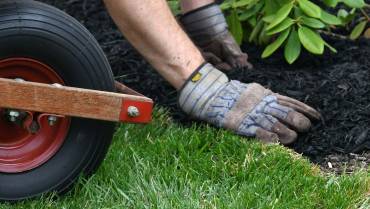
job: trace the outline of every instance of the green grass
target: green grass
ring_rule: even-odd
[[[148,126],[132,125],[122,125],[115,136],[114,142],[106,159],[95,176],[87,180],[81,179],[72,192],[62,197],[57,198],[50,196],[35,200],[22,202],[14,205],[0,204],[0,208],[20,208],[29,209],[56,208],[60,209],[85,208],[182,208],[186,209],[195,208],[269,208],[284,209],[288,208],[301,209],[309,208],[322,209],[370,208],[370,171],[362,171],[350,176],[346,175],[338,176],[321,173],[319,169],[300,156],[279,145],[264,145],[254,141],[238,137],[225,131],[221,131],[207,126],[185,128],[171,122],[170,118],[165,115],[162,110],[155,112],[155,120]]]

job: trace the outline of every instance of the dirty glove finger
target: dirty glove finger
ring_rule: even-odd
[[[259,113],[255,113],[259,111],[256,109],[250,113],[246,115],[238,129],[237,133],[247,136],[256,136],[260,139],[266,141],[266,136],[275,136],[269,140],[277,140],[283,144],[290,144],[296,141],[297,137],[297,133],[287,127],[272,116],[267,114]],[[260,134],[257,133],[256,127],[260,128],[266,131],[260,131]],[[276,135],[276,136],[270,134],[272,133]],[[261,133],[265,135],[260,135]]]
[[[258,124],[258,126],[267,131],[277,134],[278,138],[281,143],[286,145],[295,142],[297,138],[297,133],[294,131],[290,129],[280,122],[274,117],[270,115],[266,114],[256,114],[252,113],[247,116],[246,121],[251,120],[257,124]]]
[[[311,126],[312,125],[310,120],[307,117],[300,113],[295,111],[291,111],[288,115],[282,122],[288,125],[298,132],[308,132]]]
[[[226,59],[227,63],[231,64],[232,67],[237,68],[245,68],[252,69],[253,66],[248,61],[249,56],[246,53],[242,52],[239,46],[236,42],[232,35],[228,32],[228,33],[221,37],[224,37],[222,44],[223,42],[223,44],[221,48],[222,56]]]
[[[321,114],[311,107],[299,101],[289,97],[277,94],[278,103],[285,106],[292,108],[297,111],[313,119],[319,120],[321,118]]]
[[[231,59],[229,59],[228,63],[232,63],[233,66],[237,68],[246,68],[250,70],[253,69],[253,65],[249,62],[248,61],[248,55],[244,53],[242,53],[238,56],[234,57]]]
[[[206,52],[202,51],[202,54],[205,60],[214,65],[219,64],[217,63],[222,63],[222,60],[214,54],[210,52]]]
[[[215,65],[216,68],[224,71],[229,71],[233,69],[228,63],[222,62],[223,63],[219,63]]]
[[[211,52],[204,52],[203,50],[202,54],[205,60],[212,64],[218,69],[223,71],[227,71],[232,70],[232,67],[227,63],[222,61],[221,59]]]
[[[248,56],[247,54],[247,59],[244,59],[243,66],[244,68],[245,66],[248,70],[252,70],[254,67],[251,63],[247,61],[248,57]]]
[[[227,58],[226,57],[227,63],[230,63],[233,68],[242,68],[253,69],[253,65],[252,64],[248,62],[248,55],[244,53],[239,50],[240,52],[236,54],[234,51],[234,53],[230,51],[226,50],[225,55],[226,53]],[[234,55],[232,56],[227,56],[228,55]]]
[[[272,132],[276,133],[278,135],[279,139],[280,142],[285,145],[291,144],[296,141],[296,140],[298,136],[296,132],[290,129],[286,126],[280,122],[278,122],[280,121],[276,122],[272,128]]]
[[[274,120],[270,122],[269,120],[265,121],[261,120],[261,118],[265,118],[264,114],[254,115],[256,116],[249,115],[246,117],[238,128],[237,134],[244,136],[251,137],[255,137],[265,143],[277,143],[281,140],[279,140],[279,136],[277,134],[267,130],[266,129],[272,130],[273,124],[277,120],[271,119]]]
[[[238,69],[246,67],[248,67],[248,65],[246,61],[243,57],[231,57],[227,58],[227,63],[228,63],[234,68],[238,68]]]
[[[267,131],[261,128],[257,128],[256,132],[256,136],[255,137],[261,141],[265,143],[277,143],[279,142],[279,138],[277,134],[272,132]]]
[[[273,115],[272,116],[280,120],[281,122],[299,132],[304,132],[308,131],[311,126],[311,123],[309,119],[302,114],[298,112],[296,112],[293,108],[276,103],[278,102],[277,97],[273,95],[269,96],[265,97],[264,102],[266,102],[266,105],[263,111],[264,111],[265,114]]]

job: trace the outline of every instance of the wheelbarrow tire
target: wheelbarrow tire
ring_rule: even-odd
[[[67,86],[107,91],[114,91],[114,79],[108,61],[99,45],[92,35],[77,21],[65,13],[51,6],[39,2],[28,0],[1,0],[0,5],[0,60],[16,57],[28,58],[39,61],[53,69],[63,80]],[[13,201],[21,200],[39,196],[51,192],[64,193],[69,190],[81,174],[90,175],[94,173],[104,158],[110,145],[114,131],[115,123],[77,118],[72,118],[68,133],[62,145],[54,156],[40,166],[27,171],[16,173],[0,173],[0,200]]]

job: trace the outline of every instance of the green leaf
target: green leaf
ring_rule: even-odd
[[[344,25],[345,25],[352,21],[355,17],[356,13],[355,12],[356,9],[355,8],[353,9],[349,12],[348,12],[344,9],[340,9],[337,14],[337,16],[341,21],[343,26]]]
[[[227,23],[228,23],[231,34],[233,35],[237,43],[240,44],[242,43],[243,35],[243,31],[241,23],[238,18],[238,16],[236,10],[232,10],[230,15],[227,18]]]
[[[290,28],[288,28],[282,33],[280,35],[275,41],[266,47],[262,55],[262,58],[266,58],[273,54],[284,42],[287,38],[290,32]]]
[[[299,5],[303,12],[309,16],[312,17],[316,18],[320,18],[321,17],[321,13],[322,11],[320,7],[308,0],[298,0]]]
[[[252,18],[247,19],[247,21],[252,27],[256,27],[257,23],[257,17],[255,16],[250,17]]]
[[[323,54],[324,50],[324,41],[321,37],[321,36],[317,34],[317,33],[306,27],[300,27],[298,31],[298,33],[300,41],[305,48],[310,52],[314,54]]]
[[[272,35],[283,31],[288,28],[294,24],[294,20],[291,18],[287,17],[286,19],[275,27],[267,31],[267,35]]]
[[[284,54],[285,58],[289,64],[290,64],[294,63],[299,56],[301,52],[301,44],[299,38],[298,33],[296,29],[293,29],[292,32],[291,32],[286,45],[285,46]]]
[[[288,3],[294,2],[292,1],[294,0],[276,0],[274,1],[278,1],[277,2],[279,6],[280,7],[281,7],[287,4]],[[268,2],[272,1],[270,0],[268,1],[266,2]]]
[[[370,28],[367,28],[365,32],[364,33],[364,37],[368,39],[370,39]]]
[[[263,4],[261,3],[257,3],[259,4],[255,4],[252,8],[244,10],[239,16],[239,20],[242,21],[244,21],[255,15],[260,11],[263,6]]]
[[[337,17],[324,11],[322,11],[322,14],[320,19],[324,22],[330,25],[338,25],[342,24],[342,21]]]
[[[337,53],[337,50],[329,44],[326,42],[324,42],[324,45],[328,47],[332,52]]]
[[[362,8],[366,5],[364,0],[341,0],[343,3],[350,7],[355,8]]]
[[[228,21],[229,29],[231,33],[234,37],[236,41],[239,45],[242,43],[243,33],[243,29],[241,23],[238,18],[238,16],[235,9],[231,13],[231,14]]]
[[[239,19],[240,21],[244,21],[248,19],[256,14],[253,10],[247,10],[245,11],[239,15]]]
[[[270,16],[266,16],[263,18],[263,22],[264,21],[268,23],[270,23],[275,19],[275,15],[268,15]]]
[[[256,0],[251,0],[250,4],[246,6],[246,9],[256,8],[260,7],[259,8],[258,10],[262,8],[265,2],[264,1]]]
[[[293,3],[289,3],[285,5],[276,13],[276,14],[274,19],[267,28],[267,30],[269,30],[276,26],[280,23],[288,16],[291,11],[293,7]]]
[[[350,39],[353,40],[358,39],[364,31],[367,23],[367,20],[365,20],[356,25],[354,29],[353,30],[350,35]]]
[[[304,16],[301,19],[303,24],[312,28],[324,28],[326,25],[324,23],[317,19]]]
[[[179,15],[181,13],[179,3],[180,2],[176,1],[172,0],[174,1],[167,1],[168,4],[174,16]]]
[[[348,17],[349,13],[344,9],[339,9],[337,13],[337,16],[342,19],[343,17],[343,19]]]
[[[232,7],[235,8],[243,7],[248,5],[253,1],[251,0],[241,0],[239,1],[238,1],[232,4]]]
[[[255,41],[256,39],[256,38],[261,31],[264,25],[264,22],[261,20],[260,19],[257,23],[256,27],[254,27],[249,38],[249,42]]]
[[[220,5],[221,10],[225,10],[230,9],[232,5],[231,6],[231,2],[226,1],[224,2]]]
[[[267,16],[269,15],[276,14],[276,11],[278,11],[280,7],[278,0],[268,0],[270,1],[266,2],[264,9],[264,11]]]
[[[339,2],[339,0],[323,0],[323,1],[327,6],[335,8],[333,7],[336,7]]]
[[[302,10],[298,7],[295,7],[294,10],[294,17],[298,19],[299,18],[303,16],[304,16],[304,14]]]
[[[270,44],[271,36],[267,35],[267,31],[266,30],[267,26],[265,23],[265,25],[258,37],[258,44],[261,45],[267,45],[269,42]]]

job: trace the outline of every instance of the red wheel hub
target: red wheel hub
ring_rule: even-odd
[[[50,159],[59,150],[65,139],[70,126],[70,117],[58,118],[57,122],[51,126],[48,121],[48,117],[40,117],[41,113],[34,112],[28,113],[36,121],[38,117],[40,118],[38,131],[36,133],[32,133],[22,126],[12,122],[6,117],[6,110],[0,108],[0,172],[7,173],[17,173],[27,171],[35,168],[41,165]],[[55,83],[64,84],[63,80],[59,77],[55,71],[48,66],[36,60],[25,58],[9,58],[11,59],[0,60],[0,77],[12,79],[19,78],[29,81],[43,83],[51,84]]]

